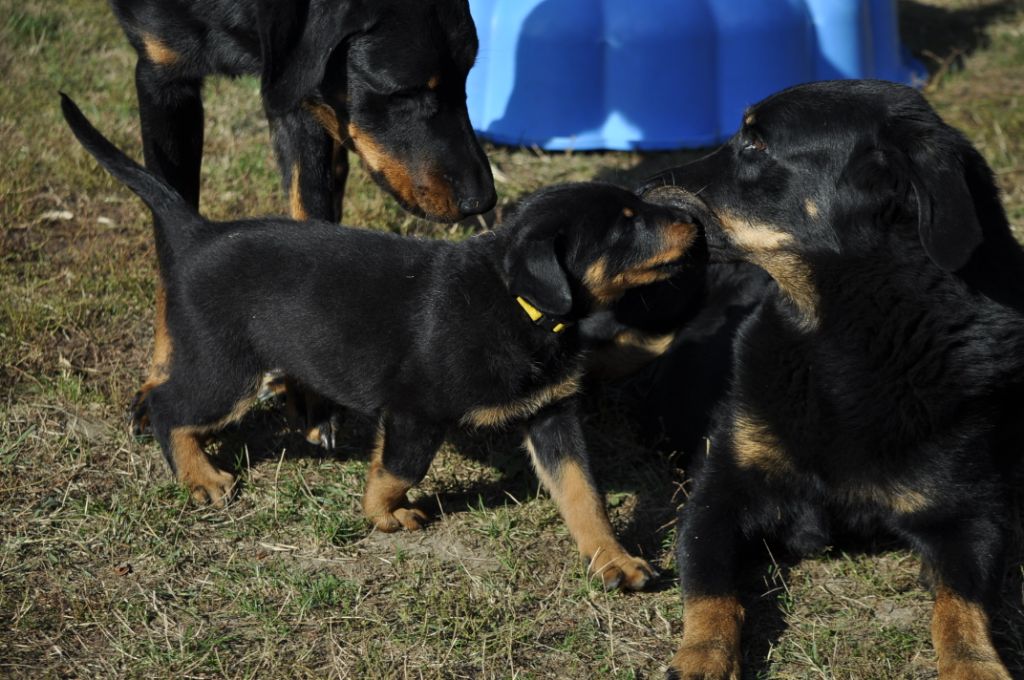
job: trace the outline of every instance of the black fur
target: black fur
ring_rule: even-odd
[[[965,602],[986,605],[997,595],[1006,540],[1010,483],[1024,446],[1024,254],[1011,235],[989,167],[962,134],[945,124],[914,89],[882,82],[844,81],[797,86],[754,105],[736,137],[711,155],[653,178],[647,192],[669,184],[698,192],[714,216],[706,227],[712,261],[749,260],[764,268],[779,282],[741,325],[735,339],[730,385],[710,436],[710,447],[678,522],[678,558],[685,601],[735,596],[740,554],[766,537],[788,538],[797,550],[821,541],[803,541],[807,533],[823,534],[831,522],[846,527],[879,526],[905,539],[918,553],[942,590]],[[997,658],[987,666],[971,666],[976,649],[965,643],[962,653],[940,648],[940,676],[1001,678]],[[680,677],[725,677],[701,667],[685,635],[673,670]],[[952,675],[955,664],[964,664],[964,675]]]
[[[113,9],[138,55],[136,77],[146,166],[169,183],[194,206],[198,204],[203,135],[202,82],[208,75],[260,75],[263,100],[286,189],[291,188],[293,171],[299,170],[298,186],[303,209],[310,218],[338,221],[347,168],[344,151],[333,152],[332,136],[367,159],[367,149],[349,135],[350,124],[372,139],[376,147],[411,176],[415,188],[397,186],[391,177],[370,165],[375,179],[413,213],[444,222],[489,210],[496,200],[489,165],[469,123],[465,102],[465,78],[476,56],[477,38],[466,0],[174,0],[111,0]],[[313,115],[311,107],[320,105],[333,121],[329,126]]]
[[[151,422],[169,463],[174,467],[173,432],[215,429],[258,388],[262,374],[278,371],[340,405],[383,417],[384,441],[381,464],[388,474],[414,485],[424,476],[447,429],[483,408],[529,402],[527,409],[511,409],[532,444],[542,478],[557,480],[568,460],[590,480],[574,396],[584,354],[576,322],[613,301],[607,292],[672,275],[680,255],[698,237],[692,211],[646,203],[628,191],[603,184],[576,184],[547,188],[523,200],[503,228],[458,243],[418,239],[312,221],[300,226],[285,218],[208,223],[164,182],[123,155],[96,131],[67,97],[62,98],[63,113],[76,136],[107,170],[139,195],[155,213],[157,230],[167,229],[169,238],[157,240],[169,251],[161,256],[167,265],[168,327],[175,346],[168,380],[151,392]],[[533,322],[516,297],[555,317],[564,330]],[[567,381],[571,387],[551,398],[530,404],[528,397]],[[641,587],[647,578],[641,574],[629,587]],[[500,424],[469,418],[473,424]]]

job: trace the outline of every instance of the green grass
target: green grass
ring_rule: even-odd
[[[590,582],[552,502],[542,495],[517,442],[507,437],[460,436],[443,450],[416,497],[439,518],[420,534],[383,535],[371,532],[358,507],[367,465],[366,423],[348,422],[340,453],[324,456],[287,429],[280,409],[267,404],[218,441],[218,456],[241,471],[242,493],[226,511],[196,507],[170,477],[155,443],[132,440],[123,421],[124,408],[144,372],[150,341],[155,265],[147,213],[136,198],[112,181],[76,144],[60,119],[56,91],[69,92],[107,135],[137,158],[141,154],[132,78],[133,55],[102,0],[0,2],[0,291],[0,675],[19,677],[599,677],[658,677],[678,641],[682,607],[672,581],[672,494],[685,477],[667,457],[640,448],[622,417],[606,404],[587,424],[598,477],[604,482],[613,520],[629,549],[640,547],[667,574],[660,588],[641,594],[604,593]],[[918,561],[903,551],[882,550],[867,555],[832,551],[824,556],[749,574],[750,621],[745,652],[750,678],[934,678],[929,596],[916,585]],[[967,132],[995,168],[1016,233],[1024,235],[1024,21],[1019,3],[963,0],[903,1],[908,43],[928,50],[938,74],[926,91],[941,114]],[[202,209],[213,218],[282,212],[285,207],[254,80],[209,81]],[[633,181],[694,154],[541,154],[529,149],[490,149],[503,207],[521,194],[552,182],[598,177]],[[407,216],[354,165],[346,198],[346,222],[408,234],[460,239],[480,228],[476,219],[450,228]],[[1009,589],[996,630],[1002,652],[1018,674],[1024,672],[1024,600]]]

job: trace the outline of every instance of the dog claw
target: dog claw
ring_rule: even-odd
[[[409,508],[399,507],[386,514],[370,518],[377,530],[386,533],[392,533],[402,529],[409,531],[421,530],[429,517],[425,512],[417,508]]]
[[[645,560],[624,553],[619,556],[602,561],[599,556],[591,560],[590,572],[591,576],[600,578],[606,591],[621,588],[627,590],[641,590],[658,577],[659,573]]]

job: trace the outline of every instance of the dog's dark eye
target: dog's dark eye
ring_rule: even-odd
[[[743,148],[746,151],[750,151],[763,152],[767,150],[767,145],[760,137],[752,136],[747,141]]]

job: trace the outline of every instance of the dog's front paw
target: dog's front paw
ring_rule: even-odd
[[[634,557],[624,552],[600,551],[591,558],[589,569],[590,575],[601,579],[606,590],[611,590],[617,588],[632,590],[640,590],[657,577],[658,573],[649,563],[642,559]]]
[[[945,663],[939,663],[939,680],[1011,680],[1011,675],[1001,662],[990,660],[971,660],[966,659]]]
[[[428,515],[420,509],[407,507],[399,507],[389,511],[382,511],[368,518],[380,532],[391,533],[403,529],[409,531],[421,530],[423,525],[428,519]]]
[[[201,504],[209,504],[215,507],[224,507],[230,499],[236,480],[235,476],[230,473],[218,469],[210,465],[205,465],[180,476],[180,480],[189,490],[193,500]]]
[[[688,644],[684,642],[674,656],[666,675],[669,680],[740,680],[740,660],[737,653],[723,646],[711,644]]]

